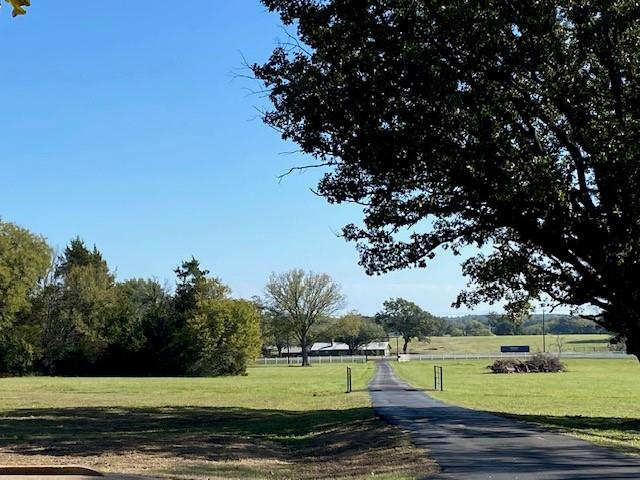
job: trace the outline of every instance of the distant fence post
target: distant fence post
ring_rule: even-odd
[[[352,391],[352,371],[351,367],[347,367],[347,373],[346,377],[347,383],[347,388],[346,393],[351,393]]]
[[[438,391],[443,391],[443,367],[441,366],[434,365],[434,390]]]

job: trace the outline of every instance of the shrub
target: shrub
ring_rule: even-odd
[[[516,358],[506,358],[498,359],[491,365],[487,367],[494,373],[525,373],[562,372],[566,370],[566,367],[557,356],[538,353],[524,360]]]
[[[260,353],[260,319],[259,314],[254,304],[246,300],[226,299],[209,299],[199,301],[196,308],[192,312],[193,316],[188,320],[187,332],[191,342],[192,352],[186,352],[189,359],[187,374],[205,376],[232,375],[245,374],[248,363]]]
[[[30,372],[32,369],[36,354],[34,346],[25,339],[10,333],[0,341],[0,375],[16,375],[23,376]]]

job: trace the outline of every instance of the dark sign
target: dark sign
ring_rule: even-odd
[[[526,353],[530,352],[530,346],[526,345],[527,346],[501,346],[500,349],[501,353]]]

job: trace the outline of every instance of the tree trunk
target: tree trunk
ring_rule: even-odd
[[[404,338],[403,350],[403,354],[407,354],[408,342],[409,344],[410,338],[404,337],[403,340]]]
[[[621,333],[620,337],[625,340],[626,353],[635,356],[638,361],[640,361],[640,314],[637,308],[630,308],[626,305],[634,304],[634,300],[640,297],[640,289],[632,289],[630,285],[626,288],[633,293],[633,298],[624,303],[616,308],[612,308],[604,313],[601,318],[597,323],[611,332]]]
[[[303,335],[301,339],[301,345],[302,363],[302,367],[306,367],[310,366],[309,358],[307,348],[307,340],[306,335]]]
[[[640,331],[632,334],[628,334],[626,338],[626,350],[628,354],[635,355],[637,360],[640,361]]]

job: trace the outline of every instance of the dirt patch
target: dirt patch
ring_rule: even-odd
[[[96,409],[17,410],[0,417],[0,463],[4,465],[83,465],[100,471],[158,477],[198,479],[280,478],[284,479],[351,478],[417,477],[437,471],[437,466],[427,459],[424,452],[413,447],[405,433],[374,418],[370,408],[331,411],[293,412],[270,410],[207,408],[111,409]]]

